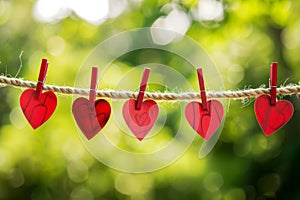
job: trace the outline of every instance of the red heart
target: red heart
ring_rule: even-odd
[[[293,114],[294,110],[292,103],[286,100],[277,101],[275,105],[271,105],[270,100],[271,102],[271,100],[270,96],[266,95],[260,95],[256,100],[254,106],[254,108],[257,120],[265,135],[269,136],[275,132],[283,126],[289,121]]]
[[[87,98],[80,97],[74,101],[72,108],[72,112],[76,122],[79,127],[87,139],[89,140],[95,136],[106,124],[109,119],[111,113],[111,109],[110,105],[106,100],[102,99],[96,100],[93,106]]]
[[[191,102],[186,106],[185,111],[185,115],[188,122],[195,131],[202,137],[206,140],[208,140],[216,131],[220,125],[223,118],[224,112],[223,106],[222,105],[219,101],[215,100],[209,100],[211,101],[207,101],[207,110],[202,109],[202,104],[199,102]]]
[[[149,132],[155,123],[157,119],[159,111],[159,108],[155,101],[151,100],[147,100],[142,103],[141,108],[140,110],[137,110],[135,106],[136,106],[136,100],[134,99],[128,99],[130,100],[126,101],[123,107],[122,113],[125,121],[130,130],[131,130],[138,140],[142,141],[144,138]]]
[[[56,109],[57,101],[56,95],[51,91],[46,92],[42,93],[39,99],[36,98],[36,91],[33,89],[27,89],[21,94],[20,101],[20,105],[23,112],[26,118],[32,127],[35,129],[37,128],[47,121]]]

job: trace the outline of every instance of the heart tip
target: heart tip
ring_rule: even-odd
[[[273,132],[271,133],[265,133],[263,134],[267,137],[269,137],[275,133],[277,132]]]
[[[204,140],[207,141],[212,137],[203,137]]]
[[[198,135],[206,141],[207,141],[211,138],[210,137],[204,136],[200,134]]]
[[[86,137],[88,141],[89,140],[90,141],[93,137]]]
[[[266,131],[263,131],[263,132],[266,137],[268,137],[276,133],[278,131],[276,130],[274,131],[269,132],[271,131],[264,132]]]
[[[95,135],[92,136],[84,134],[85,138],[90,141],[93,137],[94,138]]]
[[[32,126],[32,127],[35,131],[39,126],[36,127]]]
[[[145,138],[139,138],[137,137],[138,140],[141,141]]]

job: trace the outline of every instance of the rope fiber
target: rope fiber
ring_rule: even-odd
[[[226,91],[206,91],[207,98],[212,99],[222,98],[225,99],[237,99],[254,98],[263,94],[270,94],[270,88],[257,88],[255,89],[249,89],[233,91],[230,90]],[[165,92],[145,92],[144,98],[148,99],[169,101],[182,100],[193,100],[200,99],[200,92],[185,92],[181,93]],[[50,85],[44,84],[43,90],[50,91],[63,94],[75,94],[84,96],[88,96],[90,89],[77,88],[66,86],[62,86]],[[96,90],[96,97],[103,97],[115,99],[120,99],[137,98],[139,92],[127,91],[105,90]],[[19,88],[36,88],[37,83],[35,82],[24,80],[20,78],[12,78],[4,76],[0,76],[0,82],[1,86],[11,86]],[[277,95],[289,95],[300,94],[300,85],[291,85],[277,88]]]

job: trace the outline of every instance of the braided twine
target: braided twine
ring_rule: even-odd
[[[270,94],[270,88],[256,88],[254,89],[249,89],[233,91],[206,91],[207,98],[212,99],[220,98],[227,99],[238,99],[253,98],[263,94]],[[193,100],[200,99],[200,93],[194,92],[172,93],[174,92],[145,92],[144,98],[156,100],[163,100],[167,101],[176,100]],[[49,85],[44,84],[43,90],[50,91],[63,94],[75,94],[85,96],[89,96],[89,89],[77,88],[67,86],[63,86]],[[97,90],[96,94],[98,98],[99,97],[105,97],[107,98],[118,99],[137,98],[139,92],[127,91],[105,90]],[[0,84],[3,86],[11,86],[21,88],[36,88],[37,82],[28,81],[18,78],[11,78],[4,76],[0,76]],[[291,85],[277,88],[277,95],[287,95],[300,94],[300,85]]]

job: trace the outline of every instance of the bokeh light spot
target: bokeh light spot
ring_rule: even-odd
[[[83,187],[78,187],[74,189],[71,194],[70,197],[71,200],[93,200],[94,198],[94,197],[91,191]]]
[[[121,193],[127,195],[132,195],[143,194],[149,191],[151,188],[153,184],[153,181],[151,176],[146,174],[140,175],[123,174],[119,174],[116,179],[115,182],[115,188]]]
[[[96,0],[73,0],[70,6],[75,12],[79,17],[95,25],[101,24],[105,19],[107,16],[109,12],[109,7],[108,0],[100,0],[102,1]]]
[[[213,0],[200,0],[198,4],[199,20],[204,21],[222,21],[224,16],[223,5],[221,1]]]
[[[246,200],[246,195],[243,189],[239,188],[234,188],[232,189],[231,189],[225,194],[224,199],[225,200]]]
[[[73,181],[77,183],[83,182],[84,181],[88,178],[89,172],[88,173],[88,168],[85,163],[78,161],[77,161],[69,164],[67,169],[69,178]]]
[[[216,192],[220,189],[224,182],[223,179],[222,175],[216,172],[212,172],[208,174],[204,179],[203,184],[206,190],[207,190],[211,192]]]
[[[66,45],[64,39],[58,36],[54,36],[52,37],[48,40],[47,45],[48,52],[54,56],[57,56],[63,53],[64,50]]]
[[[10,119],[11,124],[15,127],[19,129],[21,129],[25,127],[27,123],[25,119],[24,118],[22,111],[20,107],[15,107],[10,113],[9,117]]]
[[[70,1],[66,0],[38,0],[35,5],[33,12],[34,17],[39,21],[42,22],[54,23],[69,16],[73,11],[82,19],[92,24],[97,25],[101,24],[107,17],[109,13],[109,4],[108,0],[100,0],[102,1],[94,0],[74,0]]]
[[[11,3],[8,1],[0,1],[0,25],[5,24],[9,18],[10,17],[11,9]]]

